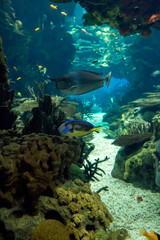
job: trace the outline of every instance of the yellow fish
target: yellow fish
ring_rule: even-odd
[[[38,66],[39,69],[43,68],[43,66]]]
[[[145,229],[141,229],[139,235],[141,236],[145,236],[146,238],[146,240],[159,240],[160,239],[160,235],[159,234],[155,232],[150,232],[152,233],[147,232]]]
[[[37,31],[41,28],[37,27],[39,28],[35,28],[35,31]]]
[[[114,33],[111,34],[114,36],[116,36],[116,34]]]
[[[15,66],[12,68],[15,68],[13,69],[17,71],[17,69]]]
[[[19,93],[18,91],[17,96],[22,96],[20,92]]]
[[[22,77],[18,77],[17,80],[20,80],[21,78]]]
[[[58,7],[52,4],[49,6],[54,9],[58,9],[56,8]]]
[[[61,12],[62,15],[67,16],[67,13],[63,12]]]
[[[99,132],[101,128],[101,126],[96,127],[92,124],[86,121],[78,120],[70,120],[65,122],[59,126],[58,130],[61,134],[65,136],[69,136],[73,137],[74,136],[81,137],[89,134],[94,131],[99,133]]]

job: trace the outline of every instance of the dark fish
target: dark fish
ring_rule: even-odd
[[[105,81],[107,88],[109,85],[111,76],[111,72],[109,72],[107,76],[104,78],[102,78],[102,75],[98,73],[87,71],[82,71],[84,70],[80,71],[77,71],[71,72],[59,78],[55,79],[51,79],[51,80],[56,82],[56,86],[58,90],[62,93],[66,95],[80,95],[97,89],[104,86],[104,81]]]
[[[96,60],[92,62],[93,64],[98,62],[100,61]]]

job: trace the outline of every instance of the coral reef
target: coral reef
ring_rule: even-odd
[[[0,36],[0,129],[8,129],[12,128],[17,116],[11,109],[13,101],[14,95],[14,91],[9,89],[8,76],[8,72],[6,64],[6,58],[3,52],[2,43],[2,39]]]
[[[156,172],[156,176],[155,181],[158,187],[159,186],[160,188],[160,141],[158,141],[158,143],[156,145],[156,153],[155,151],[156,158],[156,162],[155,166]]]
[[[143,94],[147,95],[143,98],[137,99],[131,102],[131,104],[135,106],[146,107],[153,107],[158,105],[159,107],[160,103],[160,93],[158,92],[148,92]]]
[[[107,1],[102,0],[98,2],[98,4],[96,0],[80,0],[79,2],[82,7],[86,9],[87,13],[84,16],[84,25],[93,25],[97,24],[98,25],[107,24],[113,28],[119,29],[120,34],[125,36],[130,35],[136,33],[141,33],[142,37],[148,37],[151,33],[150,27],[152,26],[153,28],[160,29],[160,25],[157,21],[152,23],[149,22],[150,17],[157,12],[160,8],[160,3],[153,0],[146,0],[148,1],[140,0],[142,1],[136,0],[132,1],[132,2],[124,0],[115,0],[117,1],[105,0]],[[67,2],[64,0],[58,0],[55,2]],[[77,0],[74,1],[77,2]]]
[[[81,119],[81,115],[77,110],[77,105],[72,102],[69,102],[65,101],[65,98],[54,96],[56,97],[52,97],[48,95],[44,95],[43,98],[38,99],[38,106],[33,108],[32,111],[32,116],[28,118],[28,119],[25,124],[25,126],[23,132],[25,134],[29,134],[34,132],[36,133],[43,132],[41,133],[54,134],[58,134],[57,129],[61,124],[67,120],[72,119]],[[22,110],[22,108],[20,105],[20,109]]]
[[[116,157],[115,163],[114,167],[112,171],[112,176],[131,183],[136,186],[153,190],[157,190],[158,188],[155,183],[155,178],[156,174],[155,163],[156,159],[155,152],[155,143],[154,143],[150,141],[149,142],[145,142],[142,146],[142,144],[136,144],[128,146],[125,147],[120,149]]]
[[[4,225],[7,232],[12,232],[14,237],[9,239],[34,240],[40,239],[43,240],[50,239],[51,234],[53,239],[58,240],[63,239],[86,240],[96,239],[97,240],[104,240],[108,239],[113,240],[126,239],[127,235],[127,231],[125,229],[110,231],[109,226],[113,219],[113,218],[107,209],[105,204],[101,201],[100,196],[96,193],[91,192],[90,185],[89,183],[84,183],[78,179],[74,181],[66,181],[65,184],[57,186],[55,190],[57,194],[54,198],[46,196],[40,196],[38,200],[38,206],[39,212],[37,216],[30,216],[24,213],[22,208],[17,207],[12,209],[0,208],[0,214],[1,220]],[[57,234],[57,229],[60,231]]]
[[[63,224],[59,221],[51,219],[49,219],[42,222],[35,228],[31,238],[31,240],[70,240],[69,234],[64,224]]]
[[[19,199],[26,208],[32,212],[36,213],[37,207],[37,201],[38,197],[42,194],[52,196],[55,194],[55,187],[60,181],[62,182],[70,178],[70,166],[72,162],[76,162],[80,156],[81,150],[78,140],[74,139],[66,138],[62,138],[57,136],[53,136],[42,134],[37,134],[25,135],[21,137],[13,137],[8,134],[6,136],[1,133],[0,152],[0,207],[10,207],[14,206],[16,201]]]

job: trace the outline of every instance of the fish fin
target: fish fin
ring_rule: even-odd
[[[70,90],[76,89],[78,86],[79,85],[72,85],[74,86],[70,87]]]
[[[99,133],[102,126],[98,126],[98,127],[93,128],[93,131],[97,132],[98,133]]]
[[[141,229],[139,232],[139,236],[146,236],[146,232],[147,233],[145,229]],[[147,237],[147,239],[148,239],[148,238]]]
[[[70,87],[71,94],[75,94],[78,90],[79,89],[78,85],[72,85],[74,86]]]
[[[111,75],[111,72],[109,72],[105,78],[104,80],[106,84],[107,88],[109,87]]]

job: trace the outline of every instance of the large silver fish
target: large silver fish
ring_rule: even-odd
[[[87,71],[81,70],[83,71],[74,71],[64,75],[65,76],[59,77],[61,78],[51,79],[51,80],[56,82],[56,86],[58,90],[62,93],[66,95],[80,95],[97,89],[101,87],[103,87],[105,81],[107,88],[109,85],[111,76],[111,72],[109,72],[107,76],[104,78],[102,78],[102,75],[98,73]]]

